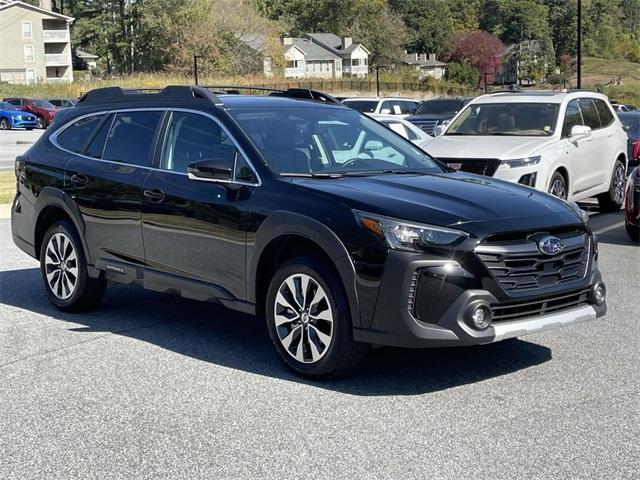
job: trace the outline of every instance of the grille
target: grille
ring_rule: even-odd
[[[492,305],[493,322],[513,321],[550,314],[582,306],[588,303],[589,295],[589,290],[585,289],[565,294],[519,303],[512,303]]]
[[[452,158],[439,158],[439,160],[446,164],[451,168],[462,171],[487,176],[493,176],[500,164],[500,159],[474,159]]]
[[[414,124],[423,130],[423,131],[432,136],[436,125],[437,125],[437,121],[413,121]]]
[[[476,254],[503,288],[508,291],[523,291],[551,287],[582,279],[586,276],[588,268],[590,251],[590,240],[587,234],[583,232],[578,234],[556,235],[563,240],[565,247],[563,251],[555,255],[547,255],[540,252],[536,241],[545,236],[544,233],[533,234],[524,240],[480,244],[475,250]]]

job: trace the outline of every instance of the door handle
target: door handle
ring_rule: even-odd
[[[80,173],[76,173],[71,176],[70,179],[73,184],[79,187],[83,187],[87,185],[88,184],[90,180],[89,179],[86,175]]]
[[[163,191],[159,189],[156,188],[152,189],[146,189],[142,192],[145,197],[150,199],[150,201],[159,203],[163,201],[165,197],[165,195]]]

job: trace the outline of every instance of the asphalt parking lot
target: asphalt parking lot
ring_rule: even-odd
[[[627,241],[620,214],[593,214],[591,224],[600,233],[600,263],[609,291],[609,314],[602,320],[484,347],[427,351],[376,349],[360,372],[339,381],[316,383],[299,379],[285,370],[272,348],[262,321],[217,306],[144,291],[138,287],[110,286],[99,311],[81,315],[64,314],[53,309],[43,296],[37,263],[20,252],[11,241],[9,220],[0,220],[0,478],[279,478],[636,478],[640,469],[640,370],[637,287],[640,283],[640,247]]]
[[[22,130],[0,131],[0,171],[5,170],[14,170],[14,165],[15,157],[23,153],[33,143],[39,138],[43,131],[37,129],[32,131]]]

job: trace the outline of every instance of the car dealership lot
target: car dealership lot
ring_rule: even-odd
[[[213,478],[248,477],[457,478],[572,477],[635,478],[640,467],[640,378],[637,286],[640,282],[640,248],[630,243],[621,224],[622,214],[593,214],[590,224],[600,235],[600,265],[609,293],[609,314],[601,320],[505,343],[464,349],[421,351],[382,349],[374,351],[364,368],[344,380],[319,383],[304,381],[285,370],[272,348],[263,322],[211,304],[199,303],[124,286],[110,286],[101,307],[91,314],[75,315],[58,312],[44,299],[37,263],[19,251],[11,241],[9,220],[0,222],[0,478],[91,477],[128,478],[209,476]]]

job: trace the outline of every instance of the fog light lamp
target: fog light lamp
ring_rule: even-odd
[[[593,296],[595,301],[597,305],[601,305],[605,302],[606,293],[604,285],[600,284],[594,288]]]
[[[479,306],[472,312],[471,318],[473,325],[476,329],[483,330],[489,326],[491,322],[491,313],[489,309],[485,306]]]

